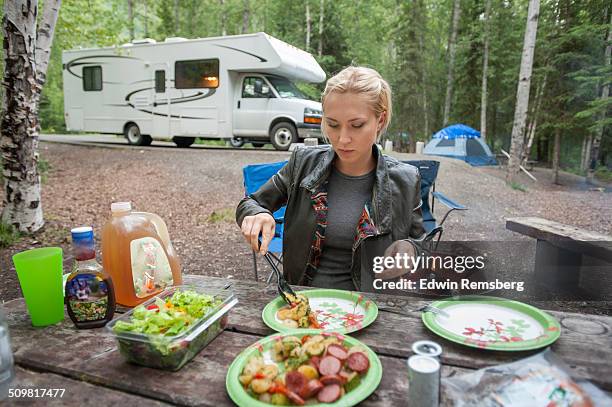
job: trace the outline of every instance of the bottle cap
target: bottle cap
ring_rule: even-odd
[[[412,346],[412,349],[415,354],[420,355],[434,357],[439,357],[442,353],[442,347],[435,342],[427,340],[416,341]]]
[[[95,258],[95,247],[93,229],[92,227],[85,226],[83,227],[78,227],[71,229],[72,241],[76,259],[80,261]]]
[[[111,205],[111,212],[115,213],[116,212],[122,212],[131,211],[132,207],[130,202],[113,202]]]

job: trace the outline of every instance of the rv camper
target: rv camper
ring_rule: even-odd
[[[278,150],[288,150],[291,144],[305,137],[320,137],[321,103],[307,99],[292,81],[319,82],[325,81],[325,74],[312,55],[264,33],[188,40],[181,38],[168,38],[162,43],[147,39],[115,47],[65,51],[62,56],[65,112],[67,130],[125,135],[129,143],[135,145],[149,145],[153,139],[171,139],[180,147],[188,147],[197,139],[230,139],[232,145],[238,147],[247,141],[258,147],[270,142]]]

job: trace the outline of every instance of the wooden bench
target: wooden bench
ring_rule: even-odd
[[[536,239],[535,273],[544,281],[551,282],[560,287],[568,288],[577,287],[580,283],[581,273],[593,266],[608,268],[612,272],[612,236],[605,235],[537,217],[519,217],[507,219],[506,224],[507,229]]]

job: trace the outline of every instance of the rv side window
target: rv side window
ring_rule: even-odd
[[[156,70],[155,73],[155,89],[156,93],[163,93],[166,91],[166,87],[165,70]]]
[[[217,88],[219,85],[219,59],[209,59],[205,60],[175,61],[175,85],[176,89],[209,88]]]
[[[274,93],[271,93],[270,88],[266,82],[260,77],[246,77],[243,83],[242,98],[263,98],[274,97]]]
[[[101,66],[91,66],[89,67],[83,67],[83,91],[102,91],[102,70]]]

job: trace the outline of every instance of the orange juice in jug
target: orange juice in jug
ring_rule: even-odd
[[[157,215],[150,213],[132,211],[131,202],[116,202],[111,205],[112,217],[103,228],[102,239],[102,249],[103,267],[111,276],[115,289],[116,302],[121,305],[131,307],[138,305],[167,287],[182,284],[181,270],[178,258],[171,244],[167,228],[163,220]]]

